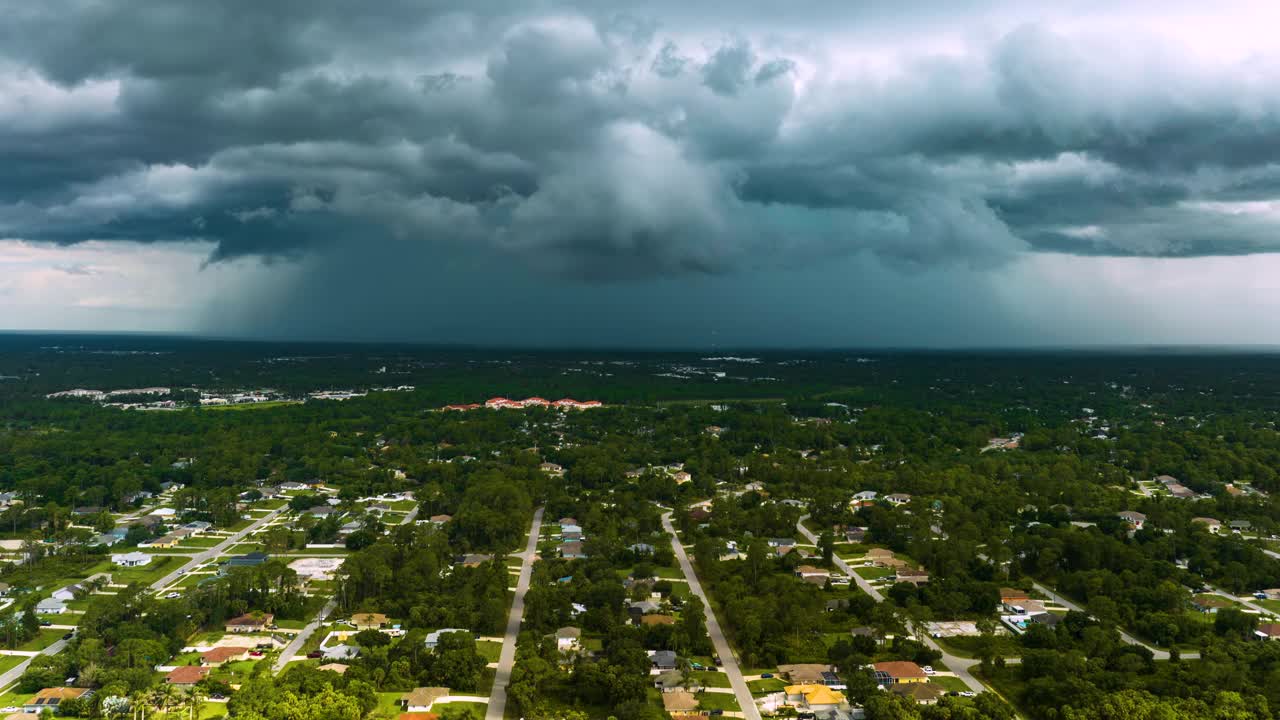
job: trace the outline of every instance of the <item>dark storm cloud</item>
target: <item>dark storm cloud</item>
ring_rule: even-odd
[[[398,247],[409,265],[461,249],[556,276],[601,283],[691,273],[720,274],[872,254],[892,267],[993,266],[1036,250],[1088,255],[1188,256],[1280,250],[1270,199],[1280,197],[1280,116],[1275,59],[1200,65],[1148,37],[1069,34],[1040,25],[1010,26],[961,51],[914,48],[885,53],[883,38],[938,32],[970,18],[1012,13],[1016,2],[952,3],[912,16],[893,3],[832,3],[800,9],[740,2],[732,12],[691,3],[444,3],[299,0],[196,3],[63,1],[0,3],[0,81],[34,94],[21,114],[0,102],[0,236],[73,243],[88,239],[216,241],[214,258],[291,256],[378,244]],[[1082,13],[1106,4],[1076,2]],[[874,61],[841,56],[865,51]]]

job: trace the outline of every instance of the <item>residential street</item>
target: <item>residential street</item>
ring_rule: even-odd
[[[336,607],[336,598],[329,600],[322,608],[314,619],[303,628],[300,632],[296,633],[290,643],[283,649],[273,665],[273,671],[278,673],[284,669],[289,661],[303,646]]]
[[[7,688],[18,680],[26,670],[34,656],[25,659],[18,665],[12,668],[0,675],[0,689]],[[60,639],[39,653],[45,655],[55,655],[62,651],[69,641]]]
[[[662,516],[663,527],[671,538],[672,546],[692,593],[702,600],[706,613],[706,626],[716,652],[720,656],[722,670],[728,675],[733,691],[742,710],[743,716],[749,720],[760,720],[760,714],[738,664],[732,649],[724,635],[707,596],[704,591],[689,559],[670,520],[671,512],[667,511]]]
[[[227,549],[280,515],[287,508],[283,507],[272,511],[255,521],[251,525],[227,538],[222,542],[197,554],[190,556],[191,560],[180,568],[170,573],[151,585],[152,591],[158,591],[177,581],[180,576],[192,570],[215,558]]]
[[[544,508],[539,507],[535,512],[526,550],[519,555],[523,560],[517,582],[515,595],[512,604],[496,671],[495,679],[486,711],[486,720],[502,720],[505,711],[506,693],[515,659],[516,643],[522,621],[525,595],[529,587],[533,564],[536,554]]]
[[[1122,640],[1127,643],[1144,647],[1151,651],[1155,660],[1167,660],[1171,657],[1169,652],[1155,647],[1138,639],[1120,628],[1116,628]],[[1083,608],[1040,583],[1032,581],[1035,589],[1063,607],[1081,612],[1086,612]],[[1180,657],[1184,659],[1198,659],[1200,654],[1193,651],[1180,653]]]
[[[982,692],[988,689],[972,675],[971,668],[979,662],[974,659],[959,657],[948,652],[926,633],[920,633],[926,645],[942,654],[942,662],[973,691]],[[878,602],[884,602],[884,596],[865,579],[860,576],[838,554],[833,556],[833,561],[837,568],[848,576],[865,592]],[[803,522],[808,516],[804,515],[797,524],[797,530],[810,542],[817,546],[818,537],[804,526]]]

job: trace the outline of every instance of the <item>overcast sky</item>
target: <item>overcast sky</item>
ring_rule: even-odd
[[[1280,342],[1280,45],[1280,2],[1061,0],[627,2],[262,0],[0,0],[0,328],[152,330],[251,336],[543,345],[728,346],[919,346]]]

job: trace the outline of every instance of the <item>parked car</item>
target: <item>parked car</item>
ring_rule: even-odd
[[[62,636],[63,641],[64,640],[69,640],[73,638],[74,636],[74,632],[68,632]]]
[[[931,665],[927,665],[922,668],[926,675],[934,675],[936,671],[934,669]]]
[[[961,697],[975,697],[976,693],[972,691],[961,691],[960,694]]]
[[[261,657],[265,654],[262,651],[258,650],[253,650],[248,654],[252,657]]]
[[[317,650],[307,653],[306,658],[313,659],[322,658],[324,654],[322,651]]]
[[[176,599],[181,597],[181,593],[175,592],[171,592],[163,596],[167,599]]]
[[[762,678],[760,679],[770,679],[774,678],[774,674],[770,673],[762,673],[760,677]]]

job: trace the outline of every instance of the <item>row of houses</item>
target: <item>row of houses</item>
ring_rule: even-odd
[[[496,397],[488,400],[482,405],[477,403],[445,405],[442,410],[447,411],[470,411],[482,408],[493,409],[523,409],[533,407],[553,408],[564,410],[582,410],[603,407],[603,403],[597,400],[579,401],[569,398],[552,401],[539,397],[532,397],[521,400],[514,400],[502,397]]]

